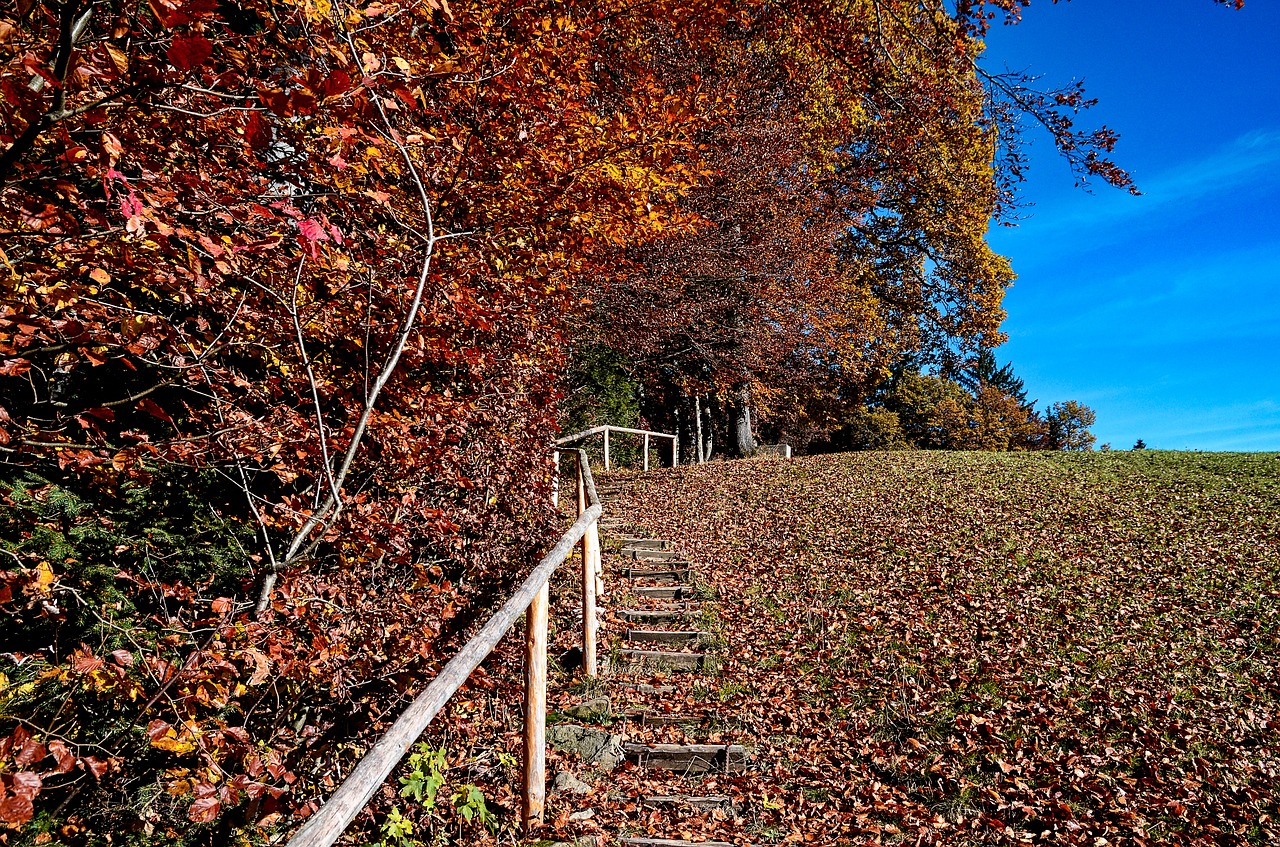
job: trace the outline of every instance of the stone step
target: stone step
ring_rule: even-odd
[[[637,561],[665,561],[678,559],[679,554],[676,550],[662,550],[639,548],[623,547],[621,551],[622,555]]]
[[[651,623],[674,622],[686,620],[698,609],[681,605],[676,607],[634,610],[624,609],[617,612],[618,616],[627,622],[642,623]]]
[[[708,637],[705,632],[695,631],[641,630],[627,630],[624,635],[624,640],[631,642],[642,642],[678,645],[694,645]]]
[[[642,838],[619,838],[619,843],[628,847],[733,847],[731,843],[718,841],[705,841],[697,842],[682,840],[662,839],[646,837]]]
[[[671,549],[671,543],[668,539],[647,538],[643,537],[629,536],[620,539],[623,547],[634,549],[657,550],[663,551]]]
[[[688,745],[623,743],[623,751],[626,759],[644,768],[677,771],[683,773],[703,773],[712,772],[739,773],[745,770],[747,763],[746,749],[738,745],[724,745],[696,744]]]
[[[700,809],[728,808],[732,806],[731,797],[724,795],[691,796],[687,795],[657,795],[643,798],[642,802],[646,805],[657,807],[673,807],[688,806]]]
[[[634,683],[623,681],[620,687],[636,691],[643,694],[654,695],[663,695],[674,694],[676,691],[676,687],[671,685],[664,685],[656,686],[646,683]]]
[[[643,650],[635,649],[620,649],[618,653],[619,663],[626,669],[656,669],[669,668],[675,670],[709,670],[710,660],[706,653]]]
[[[637,711],[627,713],[622,716],[645,726],[696,726],[702,724],[705,718],[697,716],[666,713],[644,712]]]
[[[688,585],[667,585],[665,586],[642,586],[631,589],[637,596],[650,599],[667,600],[675,600],[688,599],[693,596],[693,587]]]
[[[666,569],[646,568],[623,568],[620,572],[624,578],[633,579],[649,579],[659,581],[660,583],[687,582],[691,579],[692,573],[691,568],[670,568]]]

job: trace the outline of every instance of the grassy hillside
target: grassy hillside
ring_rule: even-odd
[[[1280,456],[1151,453],[1027,454],[863,453],[776,462],[726,463],[646,475],[605,506],[678,543],[712,578],[722,655],[720,676],[686,694],[726,715],[724,731],[757,749],[759,769],[718,783],[748,803],[741,836],[763,844],[807,833],[823,843],[999,844],[1275,844],[1280,835]]]

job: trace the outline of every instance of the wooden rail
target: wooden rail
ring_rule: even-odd
[[[542,818],[545,799],[545,751],[548,601],[548,580],[579,542],[583,548],[584,671],[595,676],[596,626],[595,598],[600,567],[599,542],[597,524],[602,512],[585,450],[560,450],[578,456],[578,519],[536,566],[514,594],[411,703],[379,741],[368,751],[334,794],[289,840],[287,847],[330,847],[365,806],[450,698],[451,698],[526,610],[524,766],[523,822],[526,830]]]
[[[670,439],[671,445],[673,467],[679,464],[679,446],[678,437],[672,434],[608,425],[601,425],[556,440],[557,445],[566,446],[603,432],[603,450],[604,470],[611,470],[610,451],[610,432],[643,436],[643,470],[649,471],[649,452],[651,439]]]

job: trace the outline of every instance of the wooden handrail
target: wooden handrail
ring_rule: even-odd
[[[533,819],[540,820],[545,789],[545,744],[537,740],[545,738],[546,632],[546,600],[548,579],[567,558],[575,545],[596,533],[596,525],[602,512],[585,450],[566,450],[577,454],[586,502],[576,521],[537,565],[515,593],[412,702],[377,743],[366,754],[330,798],[289,840],[287,847],[331,847],[368,802],[444,706],[526,610],[530,609],[528,642],[532,656],[527,655],[526,680],[525,775],[524,822],[527,827]],[[593,578],[596,562],[584,562],[584,575],[590,571]],[[589,631],[594,654],[594,626],[583,626]],[[540,639],[541,655],[535,653]]]
[[[604,432],[607,430],[626,434],[643,435],[674,440],[678,437],[672,434],[653,431],[629,428],[610,425],[602,425],[557,439],[556,445],[568,445],[587,437]]]

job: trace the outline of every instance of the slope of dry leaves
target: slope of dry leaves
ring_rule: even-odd
[[[679,544],[713,587],[723,665],[717,678],[679,684],[678,707],[718,715],[717,737],[754,746],[757,764],[745,776],[686,780],[683,789],[733,794],[746,810],[742,817],[692,816],[674,823],[687,837],[717,836],[735,843],[1185,845],[1280,843],[1280,669],[1280,456],[1129,453],[1027,455],[935,453],[846,454],[782,462],[735,462],[641,475],[605,508]],[[598,827],[636,831],[654,825],[628,797],[653,786],[652,775],[627,769],[593,799]],[[665,740],[680,740],[681,731],[664,728]]]

